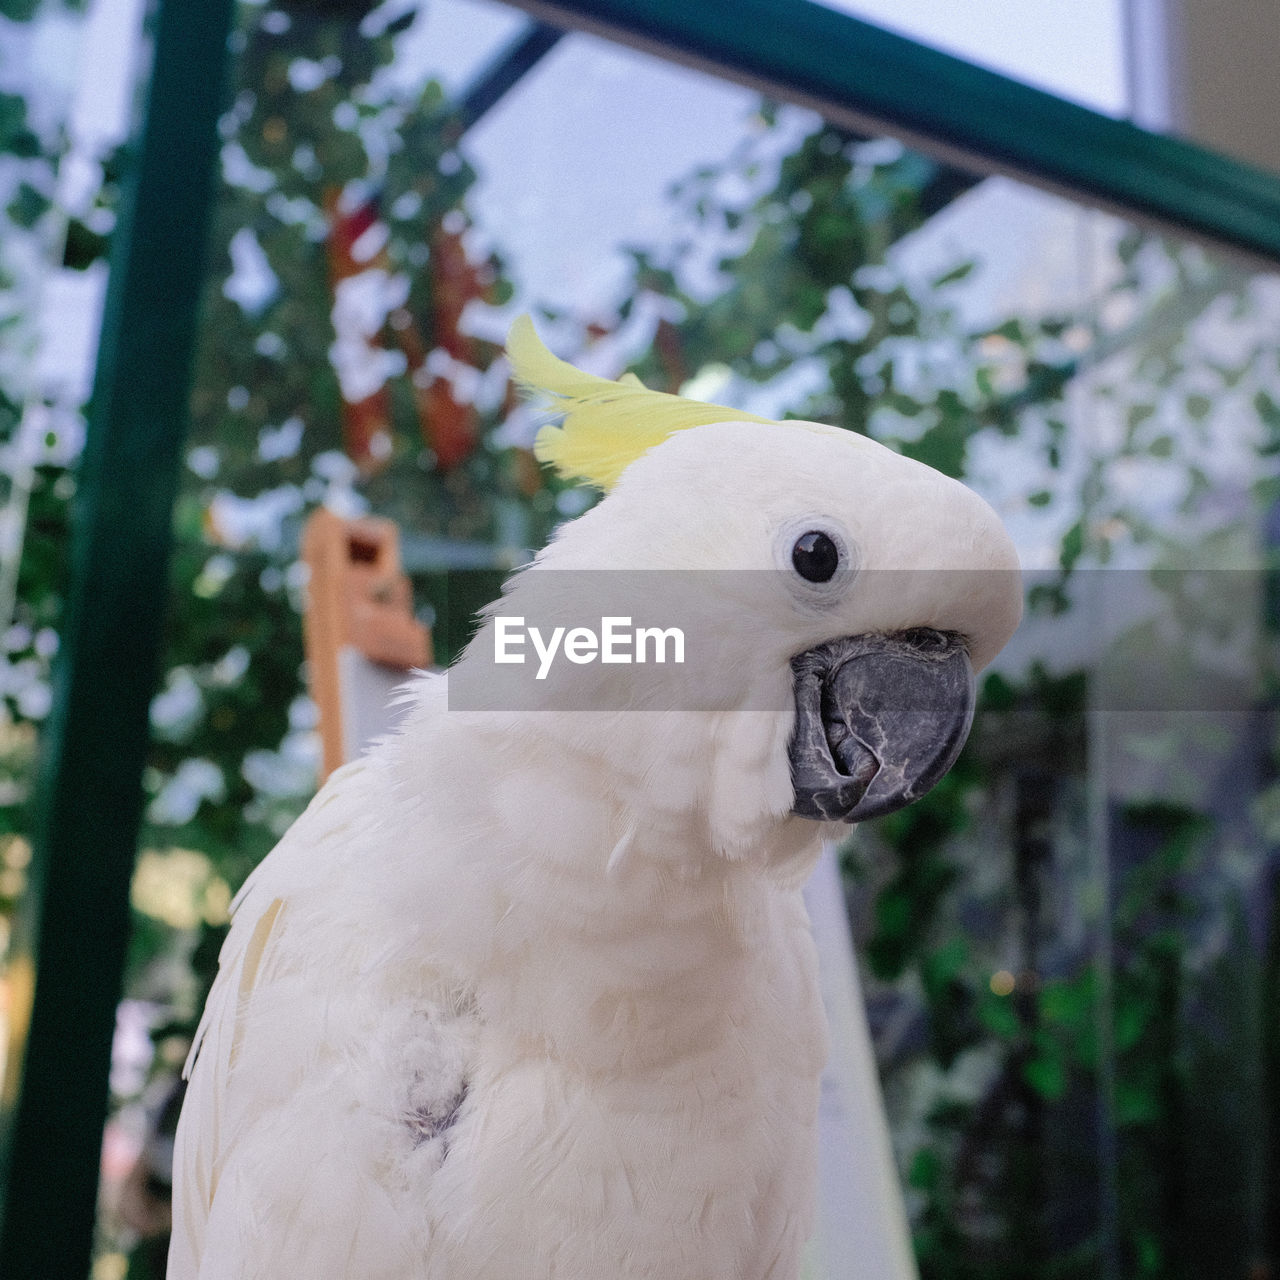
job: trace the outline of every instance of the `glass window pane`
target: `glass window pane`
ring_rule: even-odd
[[[1001,73],[1113,115],[1126,115],[1130,106],[1125,51],[1125,3],[1121,0],[1090,0],[1085,5],[1058,2],[1037,5],[1033,12],[1015,3],[991,3],[965,10],[938,0],[824,0],[830,6]]]

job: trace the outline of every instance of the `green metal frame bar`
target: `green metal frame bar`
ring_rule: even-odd
[[[1012,175],[1139,220],[1218,244],[1273,265],[1280,259],[1280,177],[1185,141],[1146,131],[806,0],[509,0],[542,21],[599,34],[749,85],[778,98],[805,105],[850,128],[891,134],[948,162]]]
[[[17,1080],[6,1078],[0,1141],[0,1276],[75,1280],[88,1274],[112,1039],[129,931],[129,888],[142,804],[141,783],[165,605],[173,503],[180,466],[214,177],[233,0],[163,0],[154,16],[154,57],[143,123],[114,243],[86,448],[80,467],[71,583],[51,712],[43,736],[32,876],[17,933],[14,968],[35,977],[26,1041],[16,1046]]]

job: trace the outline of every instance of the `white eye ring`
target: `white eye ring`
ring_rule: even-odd
[[[854,543],[841,523],[828,516],[817,514],[790,518],[779,527],[774,540],[774,565],[784,573],[790,593],[811,604],[828,604],[842,597],[858,572],[858,560]],[[821,534],[830,540],[838,553],[838,565],[831,577],[823,581],[812,581],[803,577],[796,567],[793,557],[797,541],[809,533]]]

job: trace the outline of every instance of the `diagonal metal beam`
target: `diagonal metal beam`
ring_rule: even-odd
[[[173,503],[179,472],[218,146],[217,137],[234,0],[162,0],[155,15],[153,61],[144,118],[113,244],[108,292],[73,527],[72,575],[50,716],[42,736],[32,875],[16,927],[11,973],[19,1002],[0,1112],[0,1276],[83,1278],[89,1267],[112,1037],[129,933],[128,894],[142,804],[141,780],[165,606]]]
[[[458,105],[458,117],[463,130],[469,129],[494,106],[562,39],[565,33],[554,27],[534,21],[528,28],[500,53],[463,94]]]

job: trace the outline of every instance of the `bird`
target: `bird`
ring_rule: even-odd
[[[973,717],[975,678],[1015,631],[1023,599],[1016,551],[996,512],[970,488],[861,434],[817,423],[769,419],[581,371],[551,354],[523,316],[507,342],[515,378],[546,412],[534,450],[565,479],[593,485],[602,495],[509,580],[450,671],[414,674],[398,729],[333,775],[242,887],[186,1070],[189,1082],[176,1138],[170,1280],[796,1280],[815,1215],[819,1081],[828,1045],[802,888],[826,838],[923,795],[956,759]]]

